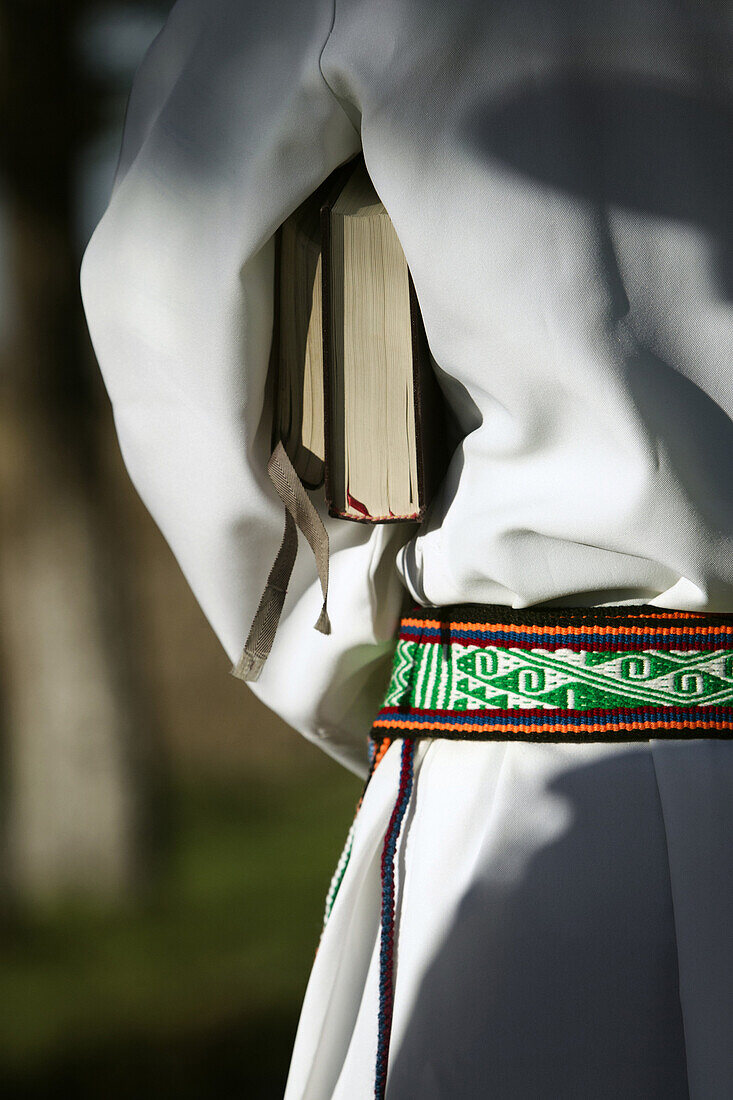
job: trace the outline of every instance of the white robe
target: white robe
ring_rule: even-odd
[[[441,382],[465,435],[424,523],[368,527],[331,518],[313,493],[330,539],[329,636],[314,631],[322,596],[312,556],[301,547],[272,650],[254,693],[293,726],[356,772],[366,772],[366,734],[383,695],[405,588],[418,603],[649,603],[681,609],[733,612],[733,93],[733,16],[727,3],[683,7],[672,0],[456,0],[179,0],[134,79],[113,196],[84,256],[81,293],[127,467],[231,661],[237,661],[282,535],[282,507],[266,477],[271,409],[265,384],[272,331],[274,234],[279,224],[334,168],[360,150],[405,250]],[[707,1100],[733,1096],[733,742],[694,742],[576,746],[437,742],[418,750],[415,788],[398,860],[398,961],[388,1097],[690,1097]],[[394,801],[397,763],[394,747],[379,766],[357,820],[353,855],[312,971],[288,1083],[287,1100],[369,1097],[373,1089],[379,845]]]

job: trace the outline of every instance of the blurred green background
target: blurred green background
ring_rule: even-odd
[[[0,837],[0,1092],[13,1097],[80,1096],[274,1097],[282,1095],[299,1009],[319,935],[326,890],[354,811],[362,783],[284,725],[229,673],[229,665],[168,549],[128,481],[119,456],[109,407],[88,341],[78,293],[78,262],[111,188],[129,86],[139,60],[166,17],[167,4],[0,0]]]

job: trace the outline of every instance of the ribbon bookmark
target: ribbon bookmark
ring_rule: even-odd
[[[332,632],[327,610],[329,558],[328,534],[319,515],[298,476],[280,440],[269,458],[267,469],[271,481],[285,507],[285,528],[283,538],[254,618],[240,659],[230,670],[233,675],[245,681],[257,681],[271,648],[282,610],[298,547],[297,527],[303,532],[314,553],[323,596],[323,606],[314,628],[325,635]]]

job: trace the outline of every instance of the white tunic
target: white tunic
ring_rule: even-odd
[[[271,408],[265,386],[272,330],[274,233],[293,209],[358,148],[405,249],[439,377],[465,434],[424,523],[370,527],[329,518],[322,498],[312,493],[330,538],[329,636],[313,630],[322,599],[313,557],[301,547],[272,651],[253,692],[295,728],[355,771],[366,772],[366,736],[384,691],[404,589],[420,604],[650,603],[675,609],[733,611],[733,49],[733,16],[727,2],[685,7],[672,0],[490,0],[197,0],[179,0],[135,77],[112,199],[85,253],[81,279],[85,309],[128,469],[231,661],[237,661],[282,535],[283,509],[267,478]],[[398,858],[398,957],[388,1099],[640,1096],[716,1100],[733,1094],[733,743],[561,746],[434,743],[419,748],[414,792]],[[380,843],[394,802],[398,757],[394,746],[378,767],[357,820],[353,855],[313,969],[291,1067],[287,1100],[369,1097],[373,1091]]]

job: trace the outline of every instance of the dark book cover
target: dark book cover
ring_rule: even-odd
[[[282,275],[282,240],[283,224],[275,232],[274,243],[273,301],[273,332],[268,369],[268,376],[272,378],[273,394],[273,409],[270,447],[271,453],[278,442],[282,442],[305,487],[312,490],[320,488],[324,483],[325,472],[318,481],[309,481],[297,468],[297,455],[298,445],[303,440],[293,439],[287,446],[281,428],[281,402],[286,381],[283,377],[283,366],[281,360],[281,337],[282,321],[281,317]],[[361,154],[357,154],[332,172],[306,201],[319,209],[326,199],[334,200],[345,184]],[[303,379],[299,378],[298,384],[302,385]],[[297,206],[290,216],[298,211]],[[292,386],[292,379],[286,382]]]

